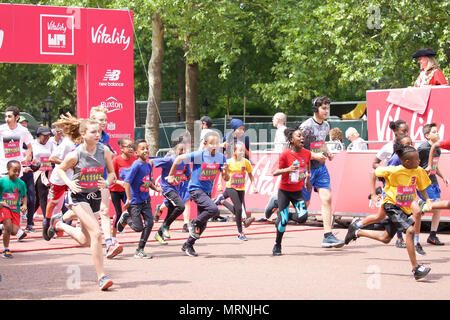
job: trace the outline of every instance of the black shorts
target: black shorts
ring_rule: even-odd
[[[102,196],[101,198],[101,191],[99,190],[95,192],[87,193],[78,193],[74,194],[69,189],[68,194],[68,205],[70,206],[76,204],[83,203],[87,203],[91,208],[93,212],[94,213],[98,213],[100,210]]]
[[[381,221],[381,223],[384,227],[390,238],[393,238],[398,231],[405,233],[410,226],[414,225],[414,221],[412,215],[407,215],[399,206],[388,203],[384,203],[383,207],[386,213],[387,218]]]

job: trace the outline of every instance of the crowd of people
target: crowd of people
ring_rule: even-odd
[[[145,248],[155,222],[160,218],[163,206],[168,213],[155,235],[155,240],[166,246],[172,223],[183,214],[184,229],[189,235],[180,250],[192,258],[198,255],[194,246],[201,237],[211,219],[219,216],[218,205],[223,204],[235,217],[238,240],[247,241],[243,226],[248,227],[254,220],[247,212],[245,204],[245,184],[249,178],[254,193],[258,192],[254,179],[249,140],[245,133],[245,125],[240,119],[232,119],[230,123],[231,130],[221,139],[212,128],[212,120],[206,116],[201,119],[201,134],[199,150],[191,151],[190,135],[182,135],[172,143],[172,149],[165,157],[151,159],[147,140],[119,139],[120,154],[116,154],[109,142],[109,137],[105,130],[107,122],[107,110],[99,107],[92,108],[89,119],[78,119],[69,114],[61,116],[52,128],[39,126],[34,139],[17,107],[9,106],[5,111],[5,124],[0,126],[1,145],[0,164],[0,228],[4,247],[2,256],[9,259],[13,256],[9,247],[12,234],[22,241],[29,232],[34,232],[34,215],[39,206],[43,215],[42,236],[47,241],[62,233],[67,234],[81,245],[90,247],[100,290],[106,290],[114,284],[103,268],[104,258],[111,259],[124,251],[117,238],[117,232],[123,232],[127,226],[141,236],[134,255],[135,259],[148,259],[152,257]],[[320,199],[324,232],[321,247],[326,248],[340,248],[362,236],[387,243],[397,234],[397,247],[406,247],[415,279],[422,279],[431,269],[417,263],[416,254],[426,254],[419,242],[421,214],[430,210],[433,214],[431,229],[427,242],[433,245],[444,245],[437,236],[441,210],[450,208],[450,201],[441,201],[438,176],[448,185],[449,181],[439,169],[440,148],[449,149],[450,141],[440,141],[436,123],[424,125],[423,131],[426,141],[415,149],[412,144],[407,123],[401,119],[390,123],[396,139],[381,148],[373,162],[373,175],[370,198],[374,201],[381,197],[382,204],[377,214],[352,221],[344,240],[337,239],[332,230],[332,194],[330,176],[325,162],[333,160],[335,153],[344,150],[342,130],[330,129],[328,121],[331,101],[327,96],[321,96],[312,100],[312,116],[296,127],[286,127],[286,114],[278,113],[273,116],[273,125],[277,128],[274,141],[275,152],[279,153],[278,167],[271,174],[281,177],[278,193],[269,200],[265,214],[267,219],[276,211],[274,256],[282,255],[282,238],[289,221],[304,223],[308,216],[308,206],[314,191]],[[367,144],[354,128],[348,128],[344,134],[351,143],[347,150],[367,150]],[[163,194],[165,203],[158,203],[153,215],[149,189]],[[162,168],[160,187],[154,184],[153,168]],[[190,219],[190,200],[196,203],[198,211],[194,219]],[[385,185],[381,196],[375,191],[378,179]],[[215,198],[211,198],[216,179],[221,193]],[[366,228],[376,223],[383,225],[384,231]],[[115,214],[111,222],[109,203],[113,203]],[[26,219],[25,231],[21,227],[21,218]],[[104,253],[102,242],[104,237],[106,246]],[[224,191],[221,180],[227,182]],[[420,197],[416,199],[416,189]]]

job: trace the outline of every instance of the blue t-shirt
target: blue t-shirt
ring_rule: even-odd
[[[162,158],[157,158],[153,159],[153,164],[155,168],[162,168],[161,178],[160,183],[164,194],[168,193],[169,191],[173,191],[179,194],[180,189],[187,177],[191,176],[191,170],[190,165],[183,162],[177,166],[174,175],[177,181],[177,185],[173,185],[169,184],[165,178],[169,175],[172,166],[175,159],[174,157],[166,157]]]
[[[186,155],[187,162],[192,162],[193,164],[192,175],[188,185],[188,191],[200,189],[209,195],[212,191],[214,183],[215,178],[218,172],[222,170],[223,164],[226,163],[226,159],[224,155],[220,152],[216,152],[214,156],[211,155],[205,150],[201,151],[197,151],[187,154]]]
[[[137,204],[145,202],[146,200],[150,198],[149,191],[150,184],[152,177],[152,167],[149,163],[140,161],[139,159],[134,161],[132,165],[128,168],[123,169],[120,174],[120,178],[124,181],[130,184],[131,204]]]
[[[402,163],[400,159],[396,153],[393,154],[393,155],[388,161],[386,165],[389,166],[395,166],[402,165]]]

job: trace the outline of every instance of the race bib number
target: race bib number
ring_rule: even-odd
[[[104,168],[102,167],[89,167],[87,168],[82,168],[81,171],[80,179],[79,184],[81,188],[91,188],[98,187],[98,181],[102,179],[103,178]]]
[[[2,202],[3,205],[8,207],[12,209],[17,208],[17,207],[19,203],[19,194],[17,193],[3,193],[2,196],[3,201]]]
[[[233,173],[230,178],[230,187],[236,189],[241,189],[245,188],[245,173]]]
[[[416,186],[415,185],[411,186],[397,186],[396,205],[397,205],[401,207],[410,207],[415,198],[416,192],[415,194]]]
[[[319,153],[323,151],[323,147],[325,142],[323,141],[318,141],[314,142],[311,142],[310,145],[310,151],[315,153]]]
[[[41,157],[40,159],[41,165],[39,169],[41,171],[48,171],[52,169],[51,162],[49,160],[49,156],[45,156],[47,157]]]
[[[186,171],[183,169],[179,170],[175,170],[174,176],[175,180],[175,181],[173,185],[178,186],[181,182],[186,180],[186,177],[184,173]]]
[[[20,156],[20,146],[19,141],[11,141],[9,142],[5,142],[3,143],[4,149],[5,158],[11,158]]]
[[[202,163],[201,169],[201,173],[199,179],[201,181],[207,181],[214,180],[214,179],[219,171],[219,169],[220,165],[217,163]]]
[[[439,157],[433,157],[432,162],[432,167],[430,173],[430,175],[435,175],[437,173],[437,169],[439,160]]]
[[[150,175],[146,175],[142,180],[142,185],[140,187],[140,191],[148,193],[149,192],[151,180],[150,179]]]

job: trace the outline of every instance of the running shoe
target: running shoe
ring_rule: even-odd
[[[194,257],[198,256],[198,255],[194,249],[193,246],[188,245],[185,243],[184,243],[181,249],[184,252],[189,256]]]
[[[119,244],[120,243],[116,241],[108,248],[106,256],[107,259],[111,259],[118,255],[119,254],[123,252],[123,246]]]
[[[244,235],[246,234],[238,234],[237,238],[242,241],[247,241],[248,240],[246,236]]]
[[[49,219],[48,221],[45,217],[42,223],[43,228],[42,230],[42,234],[43,238],[47,241],[50,241],[50,239],[48,235],[49,223]]]
[[[430,211],[426,203],[427,202],[421,199],[418,199],[417,201],[422,212],[423,213],[429,212]]]
[[[20,229],[19,230],[17,233],[18,235],[21,230],[23,232],[17,237],[17,241],[21,241],[27,237],[27,233],[24,231]]]
[[[340,248],[344,246],[344,241],[340,240],[338,240],[332,233],[327,237],[324,236],[322,244],[323,249],[324,248]]]
[[[220,205],[221,203],[224,199],[224,198],[223,194],[220,194],[217,198],[213,199],[213,201],[215,205]]]
[[[431,237],[433,236],[429,236],[427,239],[427,243],[434,245],[440,246],[444,245],[444,243],[440,241],[438,237],[437,236]]]
[[[166,227],[162,227],[162,230],[161,230],[164,237],[165,238],[170,239],[171,237],[169,230],[170,229]]]
[[[395,245],[398,248],[406,248],[406,244],[404,243],[403,239],[397,239]]]
[[[422,266],[423,265],[417,265],[413,271],[413,273],[415,280],[418,280],[424,278],[431,270],[431,268]]]
[[[12,255],[10,250],[9,249],[5,249],[4,251],[3,249],[2,255],[4,258],[8,258],[9,259],[13,258],[13,255]]]
[[[160,209],[161,205],[159,203],[157,206],[156,204],[154,215],[154,221],[157,222],[158,222],[160,217],[162,213]]]
[[[278,256],[282,255],[281,250],[281,245],[279,245],[275,244],[273,248],[273,256]]]
[[[186,233],[189,232],[188,228],[188,224],[186,223],[183,224],[182,232]]]
[[[255,217],[250,217],[244,220],[244,227],[246,227],[246,228],[250,226],[255,220]]]
[[[62,213],[58,213],[58,214],[53,215],[50,220],[48,229],[47,234],[49,239],[50,239],[55,235],[57,231],[55,228],[55,226],[56,222],[60,221],[63,215]]]
[[[103,275],[99,281],[99,286],[100,290],[105,291],[113,285],[113,281],[110,279],[105,275],[104,276]]]
[[[127,224],[127,221],[130,216],[129,212],[128,211],[124,211],[126,212],[123,212],[119,219],[117,223],[117,229],[119,232],[123,232]]]
[[[344,240],[345,245],[348,245],[352,240],[356,241],[357,240],[356,231],[359,229],[356,223],[359,219],[356,220],[354,219],[349,226],[348,229],[347,233]]]
[[[152,256],[146,253],[145,253],[143,249],[138,249],[135,251],[134,258],[139,259],[151,259],[152,257]]]
[[[156,232],[155,234],[155,238],[159,243],[163,245],[167,245],[168,243],[168,242],[164,240],[164,238],[158,233],[160,232]]]
[[[32,225],[28,225],[25,230],[27,232],[36,232],[36,228],[35,230]]]
[[[196,239],[199,239],[200,237],[200,231],[198,227],[196,225],[194,221],[195,220],[190,220],[188,224],[188,228],[190,236],[191,236]]]
[[[265,209],[265,215],[266,219],[269,219],[274,212],[278,209],[277,198],[276,196],[272,196],[269,201]]]
[[[417,254],[424,255],[426,255],[426,253],[423,249],[420,243],[417,243],[415,246],[415,250]]]

